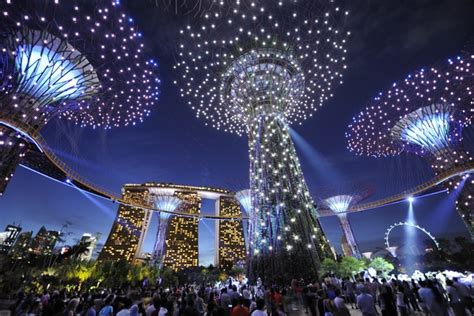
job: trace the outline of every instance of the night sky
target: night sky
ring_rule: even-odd
[[[348,47],[348,69],[344,78],[344,84],[334,91],[335,95],[316,115],[299,126],[294,126],[295,141],[306,179],[315,200],[328,192],[339,192],[350,183],[363,183],[373,188],[375,193],[368,199],[382,198],[418,184],[434,175],[422,158],[408,154],[393,158],[375,159],[355,156],[347,151],[344,133],[351,118],[363,108],[366,101],[412,71],[456,55],[464,48],[474,48],[474,2],[467,0],[416,0],[396,1],[362,0],[343,5],[352,13],[347,26],[352,32]],[[180,184],[213,186],[236,190],[248,188],[248,162],[246,138],[220,132],[204,125],[178,96],[178,87],[172,83],[178,76],[171,70],[174,63],[174,34],[191,16],[184,17],[155,6],[155,1],[131,1],[121,1],[142,30],[149,52],[160,63],[161,98],[151,116],[140,126],[117,129],[105,132],[80,129],[59,121],[51,122],[43,131],[43,135],[57,155],[86,178],[101,186],[118,193],[123,183],[168,182]],[[70,222],[68,243],[72,243],[85,232],[102,232],[101,243],[106,242],[118,205],[89,196],[19,167],[0,203],[0,227],[14,222],[21,224],[24,230],[37,231],[42,224],[49,229],[60,229],[65,222]],[[407,220],[408,203],[400,203],[391,206],[350,215],[354,233],[362,251],[370,251],[383,246],[384,231],[394,222]],[[414,201],[415,220],[437,237],[469,236],[447,195],[442,194]],[[207,220],[200,223],[200,264],[212,264],[214,253],[214,222]],[[332,244],[338,249],[342,234],[335,218],[323,218],[322,224]],[[151,251],[153,236],[157,230],[151,229],[144,250]],[[204,202],[203,213],[213,212],[213,203]],[[470,142],[467,147],[472,147],[472,137],[465,137]],[[467,136],[472,135],[472,131],[466,131]]]

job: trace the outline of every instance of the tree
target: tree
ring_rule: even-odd
[[[164,268],[162,274],[162,281],[163,285],[167,287],[176,286],[178,282],[178,278],[176,273],[171,269],[169,268]]]
[[[348,277],[352,278],[358,273],[364,270],[366,264],[362,261],[350,256],[345,256],[341,261],[338,266],[338,273],[340,277],[344,278]]]
[[[240,280],[242,279],[242,278],[245,274],[245,269],[237,265],[234,265],[230,271],[229,270],[229,275]]]
[[[330,258],[325,258],[322,262],[320,267],[319,274],[322,276],[330,274],[337,274],[339,270],[338,263],[334,260]]]
[[[388,273],[394,270],[394,265],[383,258],[379,257],[375,257],[369,264],[368,267],[372,268],[376,270],[377,274],[383,277],[388,277]]]

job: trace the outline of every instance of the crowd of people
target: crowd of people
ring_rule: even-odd
[[[193,284],[179,287],[165,288],[159,285],[150,290],[149,286],[138,289],[102,290],[75,292],[49,290],[39,294],[19,292],[10,309],[12,315],[77,316],[205,316],[253,316],[276,315],[349,316],[352,310],[364,316],[380,315],[387,316],[404,316],[412,314],[439,316],[453,315],[457,316],[472,315],[472,288],[456,279],[448,280],[442,284],[435,279],[405,281],[378,279],[341,280],[334,277],[328,277],[320,282],[306,283],[302,280],[293,280],[287,287],[267,286],[259,280],[252,286],[233,280],[223,283],[200,285]]]

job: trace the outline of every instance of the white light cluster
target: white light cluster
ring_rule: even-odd
[[[422,227],[417,224],[416,224],[409,222],[400,222],[390,225],[389,227],[385,233],[385,237],[384,237],[386,248],[393,248],[395,247],[391,247],[389,241],[389,237],[391,232],[394,228],[402,226],[406,226],[413,227],[421,231],[427,235],[434,243],[436,245],[437,249],[440,249],[440,246],[438,242],[432,234],[428,231]]]
[[[160,217],[165,218],[170,217],[172,212],[175,212],[182,202],[182,200],[175,196],[171,195],[165,195],[155,194],[151,196],[153,202],[156,206],[156,208],[166,212],[160,212]]]
[[[12,117],[16,116],[25,123],[41,127],[53,116],[59,115],[82,126],[108,128],[131,125],[142,122],[158,98],[159,80],[156,75],[157,63],[144,57],[145,49],[141,36],[131,18],[121,12],[117,1],[93,1],[86,4],[80,1],[50,0],[27,1],[12,0],[0,3],[1,22],[0,26],[4,32],[0,45],[0,58],[15,65],[0,77],[0,98],[3,104],[8,104],[1,110]]]
[[[250,190],[244,190],[237,192],[235,195],[235,197],[243,207],[247,214],[247,215],[251,213],[252,205],[251,198],[251,194]]]
[[[473,95],[474,77],[474,55],[467,55],[458,57],[438,66],[427,69],[422,69],[410,75],[403,81],[396,83],[385,93],[381,93],[372,100],[363,111],[354,118],[346,135],[349,150],[357,154],[378,157],[396,155],[405,150],[412,151],[420,155],[437,152],[460,140],[462,127],[470,124],[474,113],[474,99]]]
[[[221,5],[227,9],[211,11],[204,15],[204,22],[198,25],[188,26],[181,31],[178,58],[175,68],[181,76],[176,82],[180,88],[181,95],[196,112],[197,117],[202,117],[213,127],[241,135],[247,132],[247,128],[256,115],[262,111],[281,114],[288,123],[300,122],[307,118],[331,96],[333,88],[341,82],[342,73],[345,68],[346,40],[348,33],[342,30],[340,25],[346,14],[332,3],[324,6],[318,1],[307,1],[281,0],[277,4],[273,1],[233,1]]]
[[[347,212],[347,211],[351,204],[353,200],[353,196],[349,195],[337,195],[339,196],[335,196],[325,199],[324,202],[334,213],[338,214]]]

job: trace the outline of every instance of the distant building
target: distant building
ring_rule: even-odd
[[[352,256],[352,250],[346,238],[345,234],[344,233],[341,239],[341,245],[342,251],[344,256]]]
[[[99,261],[108,260],[118,260],[123,259],[131,263],[135,258],[143,241],[142,237],[144,230],[147,230],[148,224],[144,221],[149,221],[151,216],[148,215],[149,211],[142,209],[120,204],[117,215],[108,238],[98,258]],[[140,205],[148,205],[148,190],[126,185],[122,189],[122,198]]]
[[[220,220],[216,222],[216,250],[215,265],[221,269],[228,271],[235,265],[242,266],[246,256],[246,250],[242,222],[235,220]],[[223,216],[241,216],[240,203],[235,198],[223,196],[216,201],[216,215]]]
[[[81,238],[79,242],[81,244],[87,245],[87,249],[88,249],[87,253],[84,253],[80,255],[78,259],[82,261],[89,261],[92,259],[93,253],[94,250],[97,242],[97,238],[88,233],[84,233]]]
[[[17,239],[16,243],[15,243],[10,251],[10,255],[12,259],[19,260],[23,259],[24,258],[28,255],[30,250],[30,246],[32,242],[32,238],[33,232],[29,231],[30,232],[26,232],[20,233]]]
[[[176,271],[181,269],[199,266],[198,265],[199,256],[198,249],[198,229],[199,221],[195,218],[191,218],[174,216],[171,220],[167,238],[165,242],[166,246],[166,249],[164,261],[164,266]],[[201,198],[197,192],[176,191],[174,195],[186,202],[179,207],[178,211],[193,214],[199,214],[201,209]]]
[[[7,225],[4,232],[0,233],[0,253],[2,253],[7,254],[15,243],[22,229],[21,227],[13,225]]]
[[[57,231],[49,231],[43,226],[42,226],[33,240],[30,247],[31,248],[31,252],[35,255],[43,256],[47,256],[51,254],[54,247],[56,243],[59,238],[60,233]]]
[[[152,182],[141,184],[127,184],[122,187],[122,198],[129,203],[152,208],[156,207],[156,197],[166,195],[175,196],[183,201],[175,211],[177,212],[197,215],[201,213],[202,199],[218,201],[225,196],[229,198],[216,203],[216,207],[221,206],[223,212],[240,212],[240,208],[234,199],[234,193],[224,189],[205,187],[201,187]],[[137,261],[150,261],[149,255],[143,252],[142,246],[152,222],[153,210],[129,206],[121,204],[118,209],[118,213],[107,240],[97,260],[126,260],[130,262]],[[167,231],[164,244],[162,263],[166,267],[176,270],[198,266],[199,262],[198,237],[199,218],[172,215],[166,227],[159,228]],[[240,232],[237,238],[239,242],[235,242],[228,248],[236,251],[235,255],[229,254],[233,261],[242,257],[236,249],[240,247],[243,234],[235,224],[227,224],[234,227]],[[230,235],[226,233],[226,241]]]

